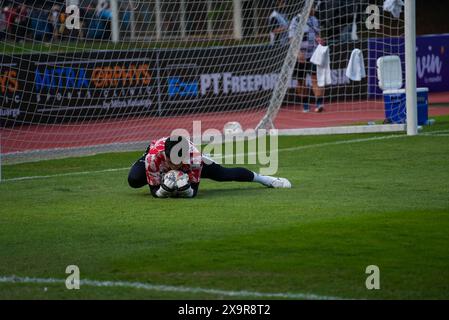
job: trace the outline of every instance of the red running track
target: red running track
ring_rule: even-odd
[[[170,134],[172,130],[182,127],[192,133],[192,122],[201,119],[202,129],[215,128],[221,131],[225,123],[229,121],[239,121],[244,128],[254,128],[265,113],[263,111],[247,111],[228,113],[213,113],[178,117],[156,118],[125,118],[113,120],[93,121],[75,124],[39,125],[23,125],[19,127],[0,129],[2,153],[7,153],[58,148],[80,147],[104,144],[148,141],[157,137]],[[301,108],[296,106],[285,107],[279,113],[275,121],[275,125],[278,129],[301,128],[307,128],[348,125],[383,120],[384,116],[384,106],[382,101],[363,101],[359,102],[338,103],[326,105],[324,113],[303,113]],[[429,97],[430,104],[449,103],[449,93],[433,94]],[[429,109],[429,116],[449,115],[449,107],[431,107]]]

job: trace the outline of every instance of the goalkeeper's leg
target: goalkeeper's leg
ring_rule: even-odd
[[[315,99],[315,106],[316,104],[315,111],[319,113],[324,111],[324,105],[323,107],[324,97],[323,99],[325,92],[324,88],[318,86],[317,76],[316,71],[316,66],[314,66],[314,68],[312,72],[312,89]]]
[[[277,188],[290,188],[291,186],[290,182],[286,179],[260,175],[245,168],[226,168],[216,163],[210,163],[203,166],[201,174],[201,178],[205,178],[210,179],[216,181],[225,182],[229,181],[246,182],[256,182],[264,185],[268,187]]]
[[[134,163],[129,172],[128,177],[128,183],[130,187],[135,188],[140,188],[147,185],[148,184],[146,176],[145,163],[145,155],[138,160]]]

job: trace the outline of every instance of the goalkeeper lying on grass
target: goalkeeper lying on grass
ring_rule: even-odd
[[[132,167],[128,176],[128,183],[133,188],[140,188],[148,184],[152,195],[158,198],[176,197],[191,198],[196,196],[201,178],[211,179],[217,181],[257,182],[271,188],[290,188],[291,184],[287,179],[260,175],[244,168],[225,168],[200,153],[193,143],[180,136],[173,136],[159,139],[151,143],[146,152]]]

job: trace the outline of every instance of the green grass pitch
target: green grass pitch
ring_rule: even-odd
[[[6,166],[2,168],[4,181],[0,185],[0,278],[7,276],[65,279],[66,265],[79,265],[82,279],[105,281],[125,281],[188,288],[217,289],[221,290],[303,294],[354,299],[449,298],[449,117],[441,117],[435,125],[425,129],[425,135],[410,137],[382,134],[279,138],[280,166],[278,175],[289,178],[294,186],[291,190],[272,190],[254,184],[202,181],[198,197],[192,200],[174,199],[158,200],[149,196],[147,189],[134,190],[127,187],[127,171],[93,172],[106,169],[129,167],[140,153],[119,153]],[[63,282],[53,284],[0,282],[0,298],[66,299],[93,298],[203,299],[230,298],[219,293],[207,292],[149,290],[127,287],[99,287],[81,284],[81,290],[67,290]],[[369,264],[380,267],[380,290],[367,290],[365,269]],[[70,175],[20,181],[7,181],[15,177],[64,174],[84,171],[83,175]],[[238,298],[255,298],[243,295]]]

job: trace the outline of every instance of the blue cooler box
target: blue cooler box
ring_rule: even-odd
[[[385,113],[385,117],[389,123],[393,123],[398,124],[406,123],[406,94],[404,89],[399,89],[397,90],[388,90],[384,91]],[[428,121],[428,88],[417,88],[417,105],[418,125],[426,125]]]

